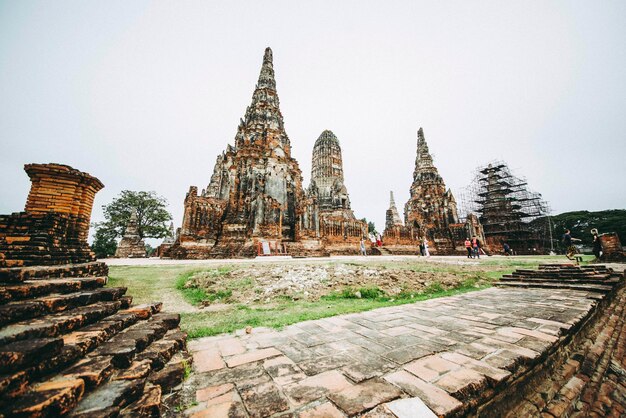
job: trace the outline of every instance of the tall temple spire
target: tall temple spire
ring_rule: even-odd
[[[414,228],[432,230],[444,228],[451,223],[458,223],[456,204],[451,192],[447,189],[443,180],[433,162],[425,137],[423,129],[420,127],[417,133],[417,153],[413,178],[413,182],[410,189],[410,199],[405,205],[405,224]]]
[[[326,178],[334,180],[339,179],[344,182],[342,159],[342,154],[338,139],[332,131],[328,130],[324,130],[317,139],[314,145],[311,174],[311,178],[316,181],[320,178]]]
[[[273,66],[273,54],[271,48],[267,47],[264,54],[263,61],[257,85],[257,89],[267,89],[276,90],[276,86],[275,77]]]
[[[259,77],[252,96],[252,102],[247,108],[244,118],[240,122],[235,139],[236,149],[250,145],[265,147],[289,156],[291,151],[289,139],[284,129],[283,117],[280,111],[280,104],[276,88],[275,74],[273,66],[273,51],[268,47],[265,51]]]
[[[433,160],[431,154],[430,156],[428,145],[425,139],[424,133],[422,128],[420,127],[417,133],[417,154],[415,164],[414,179],[417,179],[421,171],[425,169],[430,169],[436,173],[437,171],[433,164]]]
[[[398,212],[393,195],[393,191],[390,191],[390,204],[389,208],[386,212],[386,220],[385,229],[392,228],[395,226],[402,226],[403,224]]]
[[[344,210],[343,216],[346,218],[354,219],[354,215],[350,209],[350,202],[348,193],[344,183],[344,179],[342,158],[342,154],[338,139],[332,131],[328,130],[324,130],[317,139],[313,147],[311,171],[311,183],[317,191],[318,202],[320,209],[324,211],[331,210]]]

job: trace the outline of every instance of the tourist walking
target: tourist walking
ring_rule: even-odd
[[[424,256],[429,257],[430,257],[428,246],[428,243],[426,239],[424,239],[423,244],[424,252]]]
[[[419,250],[420,256],[424,256],[424,245],[422,241],[420,241],[419,246]]]
[[[562,242],[566,249],[566,257],[571,260],[573,259],[574,255],[578,253],[578,250],[573,243],[582,241],[579,239],[571,237],[571,231],[568,229],[566,229],[562,237]]]
[[[472,258],[472,246],[471,242],[469,238],[466,238],[465,243],[464,243],[467,253],[467,258]]]
[[[507,242],[504,242],[503,246],[504,254],[507,256],[513,255],[512,254],[511,248]]]
[[[479,258],[480,258],[480,243],[476,236],[475,235],[472,239],[472,248],[474,256],[474,257]]]
[[[599,261],[602,253],[602,248],[597,229],[593,228],[591,232],[593,236],[592,250],[595,257],[595,261]]]
[[[365,244],[365,240],[362,238],[360,241],[360,254],[364,256],[367,256],[366,248]]]

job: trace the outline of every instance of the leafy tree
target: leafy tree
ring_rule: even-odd
[[[171,214],[166,210],[167,204],[166,199],[158,195],[154,192],[147,192],[143,191],[137,192],[125,190],[115,199],[109,204],[103,206],[105,221],[96,224],[96,237],[100,233],[103,238],[105,237],[114,239],[123,236],[126,227],[130,219],[132,211],[136,209],[137,215],[137,223],[138,233],[141,238],[163,238],[169,233],[168,222],[172,220]]]
[[[362,218],[361,221],[366,223],[368,227],[368,234],[377,234],[376,228],[374,222],[369,221],[368,222],[366,218]]]
[[[561,238],[566,229],[570,229],[573,237],[581,239],[584,246],[592,246],[592,236],[590,232],[593,228],[598,229],[599,233],[616,232],[624,244],[626,237],[626,210],[605,210],[596,212],[582,211],[565,212],[551,217],[551,221],[553,230],[553,237],[558,247],[562,247]],[[545,222],[545,218],[540,218],[532,223]]]
[[[156,248],[154,248],[150,245],[146,243],[145,245],[146,253],[147,257],[152,257],[156,250]]]
[[[94,252],[98,258],[106,258],[114,255],[116,251],[117,247],[117,243],[115,239],[115,235],[110,232],[112,231],[102,228],[96,230],[93,243],[91,247]]]

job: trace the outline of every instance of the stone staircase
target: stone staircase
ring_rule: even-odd
[[[539,270],[519,270],[505,277],[499,286],[540,287],[554,288],[550,285],[561,284],[568,288],[596,293],[599,304],[577,333],[571,336],[568,343],[550,355],[555,362],[552,368],[531,378],[524,390],[526,394],[521,401],[508,409],[506,417],[516,417],[520,416],[549,418],[564,417],[580,418],[587,417],[622,417],[626,415],[626,290],[624,286],[623,274],[619,274],[603,266],[552,265],[540,266]]]
[[[512,273],[503,276],[497,284],[499,287],[545,288],[566,289],[590,291],[601,293],[607,293],[611,291],[615,285],[619,283],[623,275],[615,273],[614,271],[602,265],[580,266],[569,264],[547,264],[539,266],[538,270],[524,269],[519,269]]]
[[[0,269],[0,416],[35,417],[73,416],[78,417],[158,416],[163,395],[182,381],[189,359],[184,351],[187,335],[178,329],[179,314],[160,313],[161,303],[132,306],[132,297],[125,296],[126,288],[106,288],[107,270],[105,263],[92,262],[79,265]],[[98,276],[88,276],[96,271]]]

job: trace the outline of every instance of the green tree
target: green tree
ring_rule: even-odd
[[[94,252],[98,258],[106,258],[114,255],[116,251],[117,247],[117,243],[115,239],[115,235],[110,232],[112,231],[102,228],[96,230],[93,243],[91,247]]]
[[[96,230],[96,237],[100,236],[103,242],[123,236],[133,210],[137,211],[137,221],[138,233],[142,239],[147,238],[163,238],[169,233],[168,222],[172,220],[171,214],[166,210],[167,204],[166,199],[158,195],[154,192],[149,192],[141,191],[137,192],[125,190],[109,204],[103,206],[103,212],[105,221],[95,224]]]
[[[365,222],[367,224],[368,228],[368,234],[377,234],[376,228],[374,222],[369,221],[368,222],[366,218],[362,218],[361,221]]]
[[[593,228],[598,229],[599,233],[613,232],[617,232],[623,244],[626,239],[626,210],[608,210],[592,212],[588,211],[577,211],[567,212],[552,216],[550,220],[552,225],[553,235],[556,247],[562,247],[561,238],[566,229],[570,229],[573,237],[581,239],[584,246],[592,246],[592,236],[590,232]],[[534,224],[545,223],[545,218],[540,218],[532,222]]]
[[[150,245],[146,243],[145,245],[146,253],[147,257],[152,257],[156,250],[156,248],[154,248]]]

